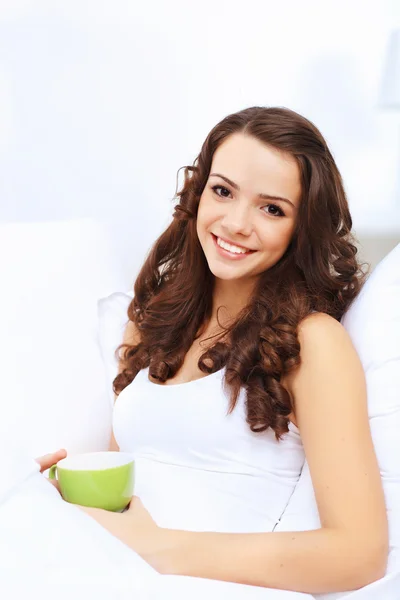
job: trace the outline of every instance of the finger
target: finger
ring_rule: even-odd
[[[129,504],[129,508],[134,508],[132,507],[139,508],[139,506],[143,506],[143,504],[140,499],[139,497],[134,495],[131,499],[130,503]]]
[[[45,470],[66,456],[67,452],[63,449],[62,449],[52,453],[50,453],[36,459],[39,464],[40,464],[42,472],[44,470]]]
[[[44,455],[35,459],[39,464],[41,473],[49,468],[60,460],[66,457],[67,453],[65,449],[60,449],[58,451]]]

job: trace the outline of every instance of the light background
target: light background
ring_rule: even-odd
[[[285,106],[294,109],[313,121],[325,136],[343,176],[357,233],[366,259],[374,264],[400,240],[400,187],[397,182],[400,163],[400,114],[378,108],[385,54],[391,29],[400,26],[400,3],[395,0],[302,0],[245,0],[206,0],[191,4],[184,0],[137,2],[130,0],[0,0],[0,221],[36,222],[92,217],[106,222],[129,287],[151,244],[170,221],[177,183],[177,172],[183,165],[191,165],[210,129],[227,114],[252,105]]]

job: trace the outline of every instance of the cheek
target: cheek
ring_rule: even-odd
[[[209,225],[209,221],[207,213],[204,204],[199,206],[197,216],[196,227],[197,235],[201,243],[204,244],[207,232]]]
[[[286,249],[292,237],[294,230],[293,224],[286,221],[287,222],[275,223],[271,223],[271,226],[267,228],[263,227],[262,238],[261,236],[263,248],[267,250],[279,252]]]
[[[208,201],[207,203],[207,198],[202,198],[198,208],[197,219],[197,226],[198,234],[205,234],[208,229],[213,223],[217,217],[216,211],[212,207]]]
[[[198,210],[196,222],[196,228],[198,236],[201,238],[203,234],[205,225],[204,220],[204,212],[200,205]]]

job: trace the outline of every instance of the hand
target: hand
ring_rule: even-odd
[[[153,519],[150,514],[144,506],[141,500],[138,496],[133,496],[128,508],[123,514],[129,521],[131,525],[130,526],[134,527],[135,531],[139,531],[142,530],[147,533],[159,528],[156,523]]]
[[[167,546],[164,532],[168,531],[159,527],[155,522],[138,497],[134,496],[131,501],[128,510],[120,513],[93,507],[87,507],[80,505],[74,505],[97,521],[99,524],[137,553],[149,564],[155,569],[161,572],[163,557]]]
[[[160,572],[162,571],[163,555],[165,550],[167,530],[159,527],[145,507],[138,496],[133,496],[129,506],[128,510],[122,513],[125,522],[125,526],[130,533],[129,546],[136,552],[154,568]]]
[[[35,459],[40,466],[40,473],[42,473],[60,460],[67,456],[67,450],[63,449],[58,450],[58,451],[44,455]],[[56,479],[46,479],[51,484],[60,492],[59,484]]]

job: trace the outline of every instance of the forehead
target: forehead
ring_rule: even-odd
[[[297,206],[301,196],[301,184],[299,167],[294,157],[290,154],[273,148],[251,136],[242,134],[232,134],[218,147],[214,154],[210,173],[217,172],[227,177],[239,185],[240,189],[250,194],[266,193],[272,195],[287,197]]]

